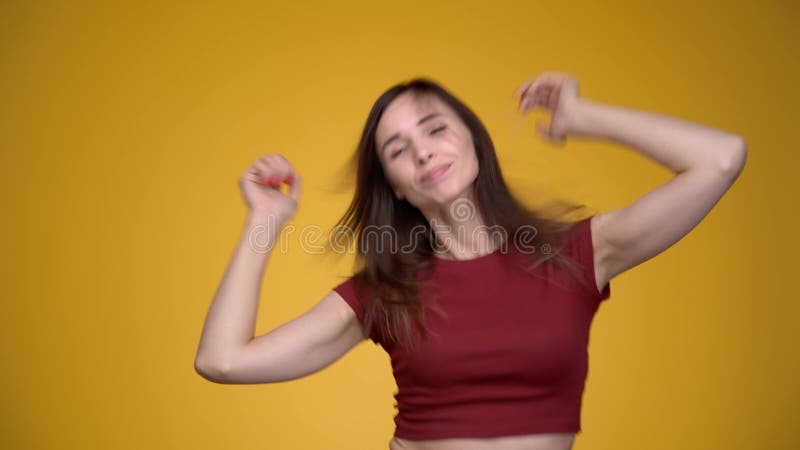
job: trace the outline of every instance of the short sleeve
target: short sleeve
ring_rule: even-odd
[[[566,249],[572,261],[576,263],[586,282],[586,287],[596,301],[602,301],[610,298],[610,281],[605,285],[602,291],[598,292],[594,264],[594,257],[593,244],[591,230],[591,224],[592,216],[576,223],[571,230],[569,239],[566,245]]]
[[[334,287],[333,290],[337,292],[354,311],[365,332],[370,340],[377,344],[380,342],[374,323],[369,332],[366,328],[365,320],[367,296],[367,291],[356,277],[353,276]]]

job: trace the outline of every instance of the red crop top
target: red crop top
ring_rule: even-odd
[[[556,432],[580,432],[580,411],[588,364],[587,349],[590,325],[601,301],[610,297],[610,283],[599,293],[595,281],[589,218],[576,223],[562,252],[576,262],[587,282],[585,287],[567,272],[548,261],[529,272],[508,264],[512,246],[471,260],[448,260],[433,256],[431,269],[433,284],[422,287],[421,295],[434,294],[447,317],[427,310],[425,322],[430,334],[412,353],[399,345],[385,345],[374,328],[368,331],[369,338],[383,347],[389,355],[398,389],[396,395],[395,437],[410,439],[479,438]],[[351,278],[334,288],[355,311],[363,327],[364,307]]]

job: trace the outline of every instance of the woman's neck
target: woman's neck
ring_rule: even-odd
[[[426,214],[434,239],[434,251],[438,257],[445,259],[463,260],[476,258],[493,252],[497,249],[497,244],[503,237],[497,235],[503,231],[498,227],[488,227],[483,220],[477,208],[473,207],[474,203],[461,199],[456,201],[443,211],[439,211],[435,214]]]

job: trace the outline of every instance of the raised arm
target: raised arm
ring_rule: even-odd
[[[550,127],[538,123],[538,132],[559,144],[568,136],[605,139],[628,146],[676,173],[671,180],[647,193],[629,206],[595,216],[591,224],[595,255],[595,270],[599,290],[615,276],[661,253],[690,232],[710,211],[742,172],[747,156],[746,140],[737,135],[677,118],[578,98],[577,82],[569,75],[551,72],[521,86],[516,93],[521,96],[520,108],[524,112],[538,105],[551,110],[553,114]]]
[[[305,376],[321,369],[332,363],[365,338],[355,313],[335,291],[331,291],[306,313],[258,337],[253,337],[262,276],[273,247],[285,222],[294,214],[300,190],[300,178],[291,168],[286,160],[276,155],[268,155],[256,161],[240,179],[240,187],[250,210],[244,231],[207,314],[195,361],[195,370],[205,378],[213,382],[242,384],[278,382]],[[292,181],[289,196],[284,195],[276,185],[269,186],[268,177]]]

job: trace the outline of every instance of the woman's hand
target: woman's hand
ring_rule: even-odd
[[[549,126],[540,120],[536,122],[537,131],[540,136],[557,144],[563,144],[568,134],[573,130],[575,125],[579,100],[578,95],[578,81],[568,73],[552,72],[545,72],[534,78],[528,80],[521,84],[514,92],[514,96],[519,98],[519,110],[522,114],[526,114],[532,109],[539,106],[551,112],[551,120]]]
[[[242,174],[239,180],[240,190],[252,216],[264,216],[273,215],[280,224],[293,217],[297,209],[302,183],[301,178],[288,161],[281,154],[268,154],[260,157]],[[286,183],[290,185],[288,196],[281,191],[281,183]]]

